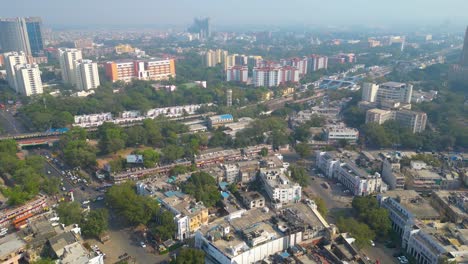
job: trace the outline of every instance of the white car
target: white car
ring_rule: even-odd
[[[375,247],[376,246],[373,240],[370,240],[370,242],[371,246]]]
[[[142,241],[141,243],[140,241],[140,245],[142,248],[146,248],[146,244]]]

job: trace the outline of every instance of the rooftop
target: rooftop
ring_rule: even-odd
[[[394,88],[401,88],[407,85],[404,83],[389,81],[391,82],[387,82],[380,84],[380,86],[384,86]]]
[[[412,190],[393,190],[385,193],[385,196],[394,198],[395,199],[400,199],[400,204],[404,207],[410,212],[411,212],[416,219],[440,219],[440,214],[431,206],[429,202],[419,195],[416,191]]]
[[[26,244],[23,240],[20,239],[15,233],[8,235],[0,239],[0,260],[2,260],[6,257],[12,253],[16,252],[25,248]]]

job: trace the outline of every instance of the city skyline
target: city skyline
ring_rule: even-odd
[[[426,1],[417,0],[409,2],[400,0],[376,3],[370,0],[358,0],[343,2],[337,5],[336,1],[324,2],[316,0],[297,0],[287,5],[280,1],[270,1],[262,0],[250,2],[244,0],[233,2],[218,2],[213,0],[165,2],[159,1],[140,0],[138,6],[134,2],[102,0],[98,2],[87,0],[83,0],[79,6],[71,5],[65,5],[59,0],[46,0],[39,2],[28,0],[7,1],[0,12],[0,17],[39,16],[43,18],[45,24],[50,26],[81,27],[94,25],[109,26],[125,25],[128,27],[142,25],[163,27],[186,26],[190,25],[194,17],[210,17],[213,27],[219,27],[235,25],[239,27],[250,25],[254,26],[301,25],[346,25],[391,26],[407,24],[419,25],[464,24],[468,23],[464,15],[464,10],[468,10],[468,2],[461,0],[438,1],[434,0]],[[424,12],[414,12],[420,9],[424,4]],[[113,12],[101,12],[111,7]]]

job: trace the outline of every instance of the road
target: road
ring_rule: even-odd
[[[0,110],[0,122],[4,133],[9,135],[20,134],[26,132],[26,130],[22,124],[14,117],[12,113],[13,109],[11,108],[6,108],[8,109],[4,109]]]

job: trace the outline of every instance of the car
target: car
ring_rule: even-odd
[[[373,240],[370,240],[370,244],[374,247],[376,246]]]
[[[104,197],[102,196],[97,196],[96,199],[98,201],[100,201],[104,199]]]
[[[66,191],[66,188],[64,187],[62,187],[62,191]]]
[[[82,191],[85,191],[86,188],[83,186],[80,188]]]
[[[86,205],[90,203],[90,201],[88,200],[86,200],[81,203],[84,205]]]
[[[141,240],[140,245],[142,248],[146,248],[146,244],[142,241]]]

